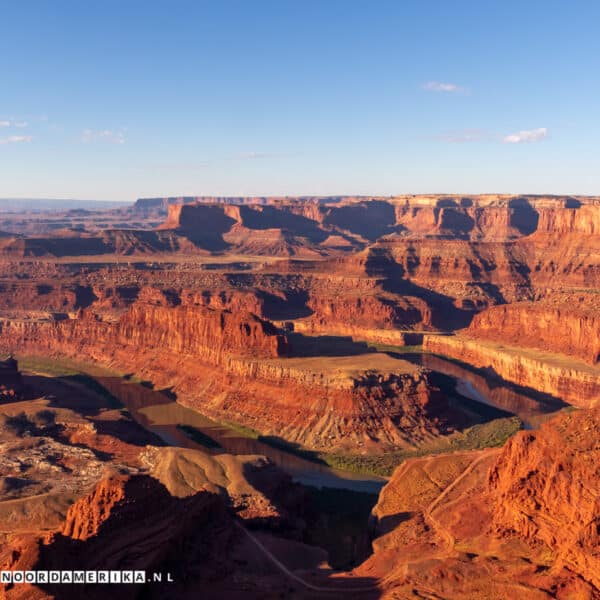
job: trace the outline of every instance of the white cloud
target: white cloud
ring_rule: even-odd
[[[468,90],[458,85],[453,83],[434,81],[429,81],[422,85],[424,90],[429,91],[435,92],[458,93],[464,93]]]
[[[33,136],[19,136],[15,135],[13,136],[9,136],[4,138],[0,138],[0,145],[10,144],[15,143],[24,143],[31,142]]]
[[[458,130],[450,131],[442,135],[436,135],[433,139],[450,143],[462,143],[488,141],[493,139],[493,135],[487,131],[482,129],[464,129]]]
[[[98,130],[86,129],[82,132],[81,141],[85,143],[102,142],[116,144],[125,144],[125,133],[121,130]]]
[[[20,128],[24,128],[29,126],[28,122],[24,121],[23,121],[22,121],[0,120],[0,127],[5,128],[11,127]]]
[[[512,144],[536,142],[545,138],[548,134],[548,129],[544,127],[530,130],[524,130],[511,134],[507,135],[502,138],[502,142],[508,144]]]

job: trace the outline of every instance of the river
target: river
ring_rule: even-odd
[[[166,444],[175,446],[200,449],[206,452],[216,453],[225,452],[238,455],[264,455],[299,482],[305,485],[346,489],[362,492],[377,494],[386,482],[386,478],[333,469],[317,462],[304,459],[294,454],[280,450],[256,439],[242,435],[232,428],[216,423],[192,409],[182,406],[166,393],[151,389],[141,384],[127,381],[116,377],[95,377],[98,381],[127,408],[134,420],[148,430],[159,436]],[[191,427],[217,442],[221,448],[209,448],[194,441],[179,427],[182,425]]]
[[[194,410],[178,404],[171,395],[119,377],[95,377],[98,381],[126,407],[134,419],[142,426],[160,437],[166,444],[180,447],[195,448],[214,453],[225,452],[238,455],[259,454],[266,456],[300,483],[312,486],[338,488],[377,494],[387,480],[373,475],[363,475],[335,469],[276,448],[257,439],[245,436],[234,429],[210,420]],[[465,404],[478,407],[480,413],[485,414],[485,406],[492,411],[487,418],[510,415],[517,415],[527,428],[534,428],[565,405],[557,400],[539,397],[534,393],[529,394],[497,379],[436,356],[425,354],[399,354],[398,357],[421,365],[444,377],[446,388],[450,380],[449,391],[461,409],[468,410]],[[193,440],[180,426],[192,427],[217,443],[220,448],[210,448]]]
[[[399,357],[430,369],[435,373],[440,373],[451,378],[456,395],[505,412],[519,417],[526,429],[534,429],[539,427],[541,423],[550,418],[558,411],[568,405],[560,400],[537,392],[533,390],[526,390],[503,380],[496,376],[483,370],[470,368],[438,356],[425,353],[398,354]]]

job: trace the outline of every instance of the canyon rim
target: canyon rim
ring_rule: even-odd
[[[174,581],[114,585],[116,597],[216,597],[499,598],[595,598],[598,594],[598,444],[600,375],[597,300],[600,272],[600,197],[439,196],[271,198],[149,198],[113,210],[40,212],[23,221],[20,213],[4,213],[0,259],[0,348],[7,357],[0,367],[2,434],[2,569],[8,572],[132,570],[168,574]],[[3,584],[6,598],[105,597],[104,584]]]
[[[22,0],[2,3],[0,19],[0,483],[0,600],[600,600],[600,66],[600,2],[489,2],[204,0],[89,2]]]

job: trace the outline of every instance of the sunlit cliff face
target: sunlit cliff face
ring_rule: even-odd
[[[430,597],[473,598],[595,598],[597,589],[595,554],[598,481],[595,470],[600,389],[598,319],[600,198],[487,196],[318,197],[314,198],[210,198],[142,199],[129,208],[90,214],[64,212],[28,220],[9,216],[0,244],[0,351],[19,360],[0,364],[0,569],[67,568],[76,558],[84,568],[124,564],[175,573],[177,597],[196,597],[200,590],[224,598],[244,592],[249,597],[353,593],[360,598]],[[78,590],[18,586],[4,589],[10,599],[60,597]],[[165,587],[143,590],[159,598]]]

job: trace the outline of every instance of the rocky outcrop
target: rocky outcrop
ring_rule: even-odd
[[[564,301],[557,305],[547,302],[529,302],[491,307],[475,316],[468,330],[470,336],[560,353],[578,358],[592,364],[596,364],[600,358],[600,314],[596,305],[590,306],[582,302],[576,293],[569,301]]]
[[[84,356],[122,372],[133,372],[159,386],[173,388],[179,401],[219,420],[236,421],[262,433],[320,449],[343,448],[350,451],[413,446],[453,427],[453,417],[446,400],[429,381],[427,371],[403,361],[372,353],[354,356],[283,358],[288,351],[288,340],[269,323],[249,314],[240,315],[198,306],[170,305],[161,293],[153,301],[148,293],[143,293],[145,300],[136,302],[116,321],[102,320],[89,311],[82,311],[74,318],[61,321],[5,320],[0,323],[0,345],[22,351],[78,358]]]
[[[207,588],[233,572],[234,564],[227,558],[227,549],[240,538],[221,499],[215,494],[203,492],[184,498],[173,497],[155,478],[144,475],[126,477],[115,476],[100,482],[94,490],[71,506],[61,532],[40,546],[38,559],[32,567],[38,570],[74,569],[79,570],[102,570],[125,569],[164,572],[162,584],[130,586],[112,586],[111,593],[115,598],[129,598],[133,590],[155,599],[169,594],[189,592],[190,583],[186,583],[192,568],[194,585]],[[80,598],[83,585],[47,585],[38,586],[55,597]],[[105,586],[85,586],[85,597],[101,598],[106,596]],[[175,583],[168,584],[165,580],[167,571]]]
[[[162,210],[166,214],[171,205],[200,203],[211,204],[244,205],[251,204],[262,205],[286,201],[286,197],[267,197],[263,196],[259,197],[235,196],[181,196],[177,197],[141,198],[137,199],[132,209],[135,212],[139,213]],[[307,197],[302,197],[300,200],[307,202],[331,201],[339,199],[338,197],[327,198]]]
[[[238,252],[287,256],[306,254],[332,254],[333,250],[359,250],[380,239],[422,240],[426,239],[463,241],[473,243],[505,245],[512,242],[549,235],[554,239],[566,233],[570,235],[593,234],[600,219],[600,207],[590,200],[564,199],[512,197],[496,198],[411,197],[383,198],[336,198],[322,202],[317,199],[266,199],[260,202],[174,202],[168,204],[168,217],[161,229],[172,230],[209,250],[234,249]],[[467,260],[467,264],[479,265],[478,252],[474,250],[475,258]]]
[[[519,537],[535,548],[544,543],[555,556],[552,568],[558,570],[565,566],[600,589],[600,472],[597,467],[600,462],[600,410],[569,413],[544,424],[539,431],[521,431],[507,443],[489,475],[489,485],[494,496],[493,529],[498,535]]]
[[[226,356],[233,355],[257,357],[276,357],[286,353],[286,339],[270,324],[249,313],[240,315],[201,307],[180,306],[168,307],[139,302],[132,305],[128,311],[115,323],[102,320],[93,313],[82,311],[76,318],[58,321],[51,321],[5,320],[0,323],[0,342],[3,347],[19,347],[23,349],[75,352],[83,350],[105,357],[120,349],[170,352],[200,359],[211,364],[221,364]]]
[[[520,431],[501,449],[453,453],[407,460],[398,467],[381,493],[372,513],[373,555],[354,572],[380,577],[383,598],[407,598],[421,596],[466,599],[479,598],[594,599],[600,596],[600,473],[597,466],[600,456],[600,410],[594,409],[563,413],[544,424],[539,431]]]
[[[577,233],[592,234],[597,231],[600,207],[593,199],[514,197],[411,197],[402,196],[392,198],[376,197],[308,198],[209,198],[156,200],[153,205],[168,208],[169,213],[164,228],[192,229],[203,226],[205,216],[226,218],[251,229],[286,228],[299,234],[309,232],[319,226],[353,233],[372,241],[382,236],[397,233],[404,235],[462,238],[471,240],[506,241],[536,233]]]
[[[175,253],[195,254],[208,253],[184,237],[177,235],[170,231],[154,231],[115,229],[110,229],[94,233],[68,231],[63,233],[56,233],[42,237],[11,237],[0,241],[0,255],[11,258],[38,257],[93,256],[117,254],[122,255],[149,255],[166,252]]]
[[[126,500],[125,487],[126,478],[113,477],[115,478],[101,480],[91,493],[69,507],[66,518],[61,530],[62,535],[78,540],[84,541],[98,534],[101,525],[109,519],[112,512],[117,510]]]
[[[107,267],[104,279],[97,277],[87,304],[73,298],[79,288],[89,288],[93,267],[82,267],[77,279],[60,288],[47,279],[2,283],[8,297],[11,289],[21,289],[28,308],[51,310],[97,303],[97,308],[124,308],[130,301],[120,299],[118,290],[153,285],[198,294],[213,288],[196,283],[191,273],[212,270],[222,274],[243,270],[249,275],[247,288],[285,298],[280,304],[291,307],[296,291],[306,295],[302,308],[293,318],[306,317],[311,309],[315,313],[312,326],[315,332],[338,331],[345,321],[366,332],[396,322],[397,328],[450,329],[467,326],[473,314],[492,305],[540,299],[562,288],[583,289],[600,286],[600,247],[594,234],[600,208],[597,198],[491,196],[471,197],[433,196],[308,198],[222,199],[203,198],[191,204],[191,198],[169,200],[170,215],[156,231],[112,228],[96,231],[63,231],[52,237],[10,237],[0,239],[0,250],[13,256],[72,256],[93,255],[145,257],[144,266]],[[327,276],[352,277],[338,292],[320,288]],[[280,275],[275,287],[267,290],[256,283],[264,273]],[[167,255],[178,255],[161,274],[152,259],[159,256],[162,265]],[[298,291],[294,285],[299,273],[319,275],[303,279],[307,286]],[[361,297],[362,307],[356,301],[366,288],[378,302]],[[233,280],[220,282],[218,289],[234,288]],[[38,285],[51,287],[46,293],[36,291]],[[39,265],[29,265],[25,271],[40,271]],[[273,260],[292,256],[303,260]],[[247,262],[239,261],[242,255],[251,255]],[[326,306],[338,303],[340,308],[330,310]],[[246,309],[258,312],[255,302]],[[401,298],[411,298],[408,308]],[[189,254],[189,263],[181,259]]]
[[[304,319],[293,322],[294,331],[312,336],[328,335],[341,336],[346,336],[354,340],[364,341],[379,344],[398,346],[405,346],[414,343],[418,343],[419,335],[390,328],[379,329],[365,325],[329,320]]]
[[[217,363],[221,362],[223,356],[229,354],[265,358],[283,356],[286,350],[286,339],[270,324],[249,313],[241,314],[195,307],[180,306],[167,309],[135,304],[119,322],[115,341],[122,344],[127,343],[146,348],[163,348],[171,352],[193,356]]]
[[[227,418],[235,414],[237,420],[265,434],[314,448],[324,449],[337,448],[352,452],[379,451],[387,447],[411,447],[446,431],[452,421],[451,412],[444,397],[430,384],[427,373],[399,360],[390,364],[374,355],[364,355],[356,357],[327,359],[290,359],[286,361],[232,361],[228,368],[244,381],[243,388],[226,388],[222,379],[215,379],[205,390],[204,400],[186,395],[181,402],[216,418]]]
[[[521,386],[547,394],[578,407],[585,408],[597,406],[600,402],[600,369],[563,355],[519,348],[463,335],[449,336],[425,335],[423,347],[426,351],[455,359],[481,369],[485,369],[491,374]]]
[[[232,252],[268,256],[317,255],[325,253],[318,246],[329,238],[329,233],[321,228],[319,223],[285,207],[276,206],[212,204],[198,203],[194,204],[170,204],[167,220],[160,229],[166,231],[172,230],[180,236],[189,240],[198,247],[213,251],[222,251],[226,249]]]
[[[310,324],[315,332],[324,331],[336,332],[342,335],[351,335],[361,330],[372,333],[363,339],[373,339],[373,330],[377,330],[383,338],[388,337],[392,339],[397,329],[409,330],[431,322],[431,310],[425,301],[414,297],[407,297],[397,298],[390,296],[363,293],[359,295],[340,294],[333,296],[319,293],[315,291],[308,300],[307,305],[314,313],[309,319]]]
[[[537,210],[539,217],[537,227],[535,230],[536,234],[548,234],[557,236],[572,235],[596,235],[600,233],[600,207],[596,205],[585,205],[575,208],[563,208],[557,209],[544,207]]]
[[[176,495],[155,478],[149,475],[109,476],[72,505],[60,531],[43,535],[29,534],[11,538],[0,546],[0,568],[13,571],[76,571],[85,570],[143,572],[147,578],[124,585],[113,583],[106,585],[85,583],[0,585],[0,594],[8,600],[76,599],[84,597],[94,600],[105,598],[109,589],[111,598],[122,600],[140,597],[156,600],[166,598],[277,598],[289,596],[303,600],[313,599],[314,595],[294,573],[333,593],[346,587],[352,592],[360,582],[369,593],[360,598],[375,598],[375,583],[367,579],[359,582],[351,577],[333,578],[324,549],[299,541],[318,534],[320,524],[311,507],[304,504],[311,499],[286,477],[287,485],[277,486],[283,475],[274,468],[264,464],[259,474],[243,473],[277,504],[276,508],[262,495],[274,514],[257,519],[254,512],[227,506],[227,497],[203,490]],[[192,473],[186,456],[172,470],[170,483]],[[247,480],[235,484],[247,504],[253,505],[249,495],[262,496]],[[278,512],[294,508],[294,517],[282,524]],[[224,478],[216,469],[208,475]],[[207,477],[198,469],[198,478]]]
[[[528,277],[528,257],[519,245],[496,242],[475,242],[457,239],[421,239],[417,240],[398,238],[381,241],[370,249],[369,270],[380,268],[387,261],[388,265],[382,273],[393,274],[395,265],[396,275],[425,290],[432,290],[455,300],[468,308],[480,308],[492,304],[528,298],[531,294],[531,283]]]
[[[595,294],[573,293],[554,294],[540,302],[522,302],[491,307],[475,315],[469,327],[458,335],[450,337],[426,336],[424,344],[427,351],[448,356],[479,368],[490,369],[498,376],[510,382],[548,394],[579,407],[593,407],[600,401],[600,370],[597,366],[600,350],[600,321],[598,317],[598,303]]]
[[[24,382],[18,367],[18,362],[11,357],[0,362],[0,401],[7,400],[15,400],[23,397],[25,389]]]

